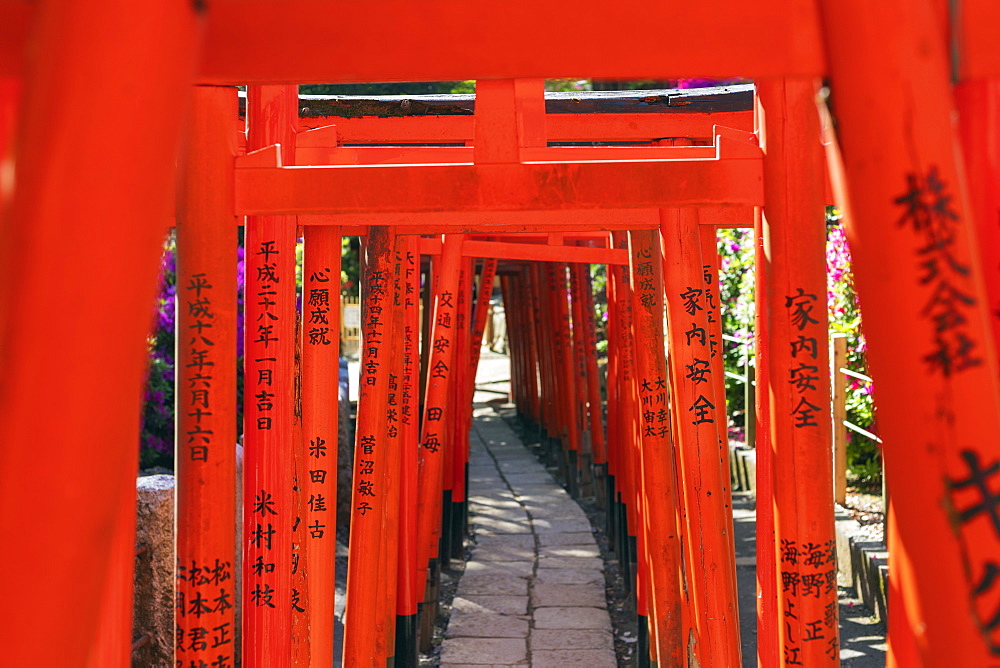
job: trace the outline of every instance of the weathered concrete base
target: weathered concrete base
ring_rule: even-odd
[[[154,475],[137,478],[137,549],[143,549],[136,561],[133,618],[133,637],[137,638],[149,632],[151,640],[133,654],[132,665],[136,667],[173,665],[175,556],[174,539],[174,496],[175,478],[171,475]]]

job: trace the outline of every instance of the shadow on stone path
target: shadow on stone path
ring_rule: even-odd
[[[459,584],[441,653],[441,667],[530,665],[538,668],[576,666],[599,668],[616,666],[611,629],[604,588],[603,564],[587,516],[525,447],[504,421],[491,409],[477,405],[470,441],[469,485],[470,525],[475,545]]]

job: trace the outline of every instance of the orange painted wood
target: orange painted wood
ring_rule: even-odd
[[[21,100],[22,82],[20,78],[10,77],[0,77],[0,164],[4,164],[9,159],[8,155],[13,149],[12,145],[15,132],[18,108]],[[13,187],[13,182],[8,183],[12,176],[7,169],[0,169],[0,193],[10,191]]]
[[[818,75],[824,71],[814,7],[807,3],[786,1],[750,6],[731,0],[705,5],[656,5],[630,0],[611,5],[593,0],[541,4],[518,0],[499,7],[458,5],[452,0],[428,0],[416,6],[397,0],[381,0],[362,6],[340,1],[257,2],[250,8],[235,0],[224,0],[211,6],[200,78],[214,83],[289,82],[421,81],[529,77],[573,77],[658,79],[688,76],[694,71],[705,77],[759,76],[789,73]],[[688,30],[667,40],[658,39],[657,26],[684,25]],[[569,15],[578,17],[572,36],[550,30]],[[574,37],[581,34],[601,34],[601,49]],[[377,32],[382,36],[378,48],[369,38]],[[241,46],[248,43],[260,44],[251,52]],[[766,51],[754,47],[762,42],[770,46]],[[334,44],[327,37],[339,34]]]
[[[625,268],[613,267],[617,312],[617,339],[619,354],[619,380],[621,405],[619,429],[622,441],[620,451],[622,455],[621,487],[627,508],[627,520],[630,536],[635,536],[640,529],[639,508],[641,497],[641,475],[639,459],[639,432],[638,428],[639,410],[637,393],[636,368],[637,361],[634,342],[633,292],[630,273]],[[628,248],[628,233],[613,233],[613,242],[616,248]]]
[[[708,140],[714,135],[713,129],[716,125],[753,132],[753,115],[751,111],[708,113],[655,113],[545,114],[543,137],[552,142],[609,141],[640,141],[666,137],[685,137]],[[325,135],[334,135],[341,144],[458,143],[472,141],[474,119],[470,116],[452,116],[433,115],[382,118],[371,116],[350,118],[336,117],[300,117],[300,139],[311,145]],[[319,131],[314,139],[310,130]]]
[[[704,77],[755,77],[787,73],[821,75],[825,67],[812,5],[787,0],[751,7],[732,0],[702,6],[652,5],[635,0],[610,5],[594,1],[539,4],[521,0],[500,7],[456,5],[455,0],[430,0],[414,6],[399,0],[383,0],[365,5],[317,0],[243,2],[228,0],[210,5],[204,13],[208,20],[199,77],[201,83],[313,83],[375,81],[425,81],[523,77],[660,79],[690,76],[693,71]],[[31,10],[15,0],[7,0],[0,5],[0,26],[11,22],[0,63],[6,71],[18,72],[24,52]],[[667,40],[658,39],[657,25],[685,25],[688,30]],[[570,15],[579,17],[572,35],[563,35],[550,29]],[[579,34],[601,34],[601,49],[573,37]],[[383,36],[378,47],[369,37],[375,32]],[[767,50],[755,48],[760,43],[771,45]],[[339,35],[335,43],[329,41],[331,33]],[[259,45],[251,51],[245,48],[247,43]]]
[[[409,233],[430,234],[460,233],[467,232],[483,234],[500,233],[537,233],[552,230],[565,230],[575,232],[583,230],[603,230],[624,229],[629,226],[638,229],[651,229],[658,227],[659,219],[655,209],[603,209],[602,210],[461,212],[363,213],[330,215],[324,214],[305,214],[298,217],[301,225],[325,225],[342,223],[346,226],[367,226],[375,224],[389,224]],[[748,213],[751,209],[741,208]]]
[[[305,489],[306,560],[309,592],[309,624],[311,644],[310,663],[316,667],[328,665],[333,653],[334,621],[334,573],[336,546],[336,511],[339,426],[339,401],[341,230],[335,227],[311,227],[304,230],[303,268],[302,363],[302,421],[307,465],[298,481]],[[323,480],[308,476],[309,470],[326,470],[328,474]]]
[[[634,208],[725,204],[731,206],[762,204],[761,161],[748,158],[735,160],[614,162],[536,164],[350,166],[249,168],[236,170],[236,208],[238,214],[372,213],[454,211],[510,211],[588,209],[607,207]]]
[[[581,297],[581,319],[584,353],[586,357],[587,374],[588,420],[591,437],[594,464],[607,464],[604,423],[604,414],[597,356],[597,342],[593,295],[590,270],[586,264],[578,264],[571,265],[572,270],[578,272]],[[611,249],[603,249],[606,254]]]
[[[497,139],[480,140],[473,146],[464,147],[445,146],[437,147],[413,146],[346,147],[326,142],[314,142],[320,145],[304,148],[300,145],[296,152],[298,164],[314,166],[328,165],[351,166],[434,164],[489,164],[527,162],[552,162],[670,160],[709,160],[717,158],[718,150],[715,145],[672,147],[648,146],[604,146],[514,147],[506,157],[494,157],[488,152],[484,154],[473,147],[479,145],[492,146]],[[516,118],[512,116],[511,123],[516,134]]]
[[[866,311],[865,329],[871,375],[892,380],[879,387],[879,430],[898,531],[897,554],[908,564],[890,586],[899,588],[905,605],[895,609],[911,627],[920,661],[927,665],[987,665],[996,661],[1000,632],[992,622],[997,607],[992,577],[1000,550],[1000,532],[991,520],[992,500],[970,477],[980,475],[993,484],[991,468],[1000,458],[996,357],[984,276],[975,244],[974,223],[957,154],[949,57],[937,36],[941,30],[930,2],[906,3],[905,14],[889,19],[904,8],[898,2],[881,3],[876,11],[850,3],[821,4],[828,40],[851,31],[853,48],[849,54],[830,51],[834,91],[877,83],[882,89],[876,106],[867,108],[863,122],[859,100],[837,108],[838,129],[848,187],[837,199],[849,197],[849,233],[856,286],[861,303],[876,302],[880,307]],[[872,111],[893,109],[894,119]],[[891,655],[888,665],[902,665]]]
[[[557,382],[554,391],[558,407],[559,420],[558,427],[563,449],[579,452],[580,440],[578,418],[578,401],[573,342],[570,318],[569,291],[567,285],[567,265],[563,263],[546,263],[548,283],[549,312],[551,317]]]
[[[401,412],[402,402],[401,390],[403,351],[399,344],[403,339],[403,294],[405,290],[403,269],[407,240],[401,236],[393,236],[392,261],[390,267],[390,290],[385,303],[388,327],[385,331],[385,339],[393,344],[383,347],[380,361],[388,375],[388,387],[385,404],[382,408],[385,424],[385,438],[383,452],[385,459],[385,474],[382,485],[383,528],[378,556],[378,587],[380,607],[379,616],[385,620],[379,645],[384,648],[383,662],[395,654],[395,630],[398,593],[398,549],[392,549],[400,540],[401,489],[400,479],[402,460]]]
[[[592,463],[592,442],[590,434],[590,391],[588,379],[588,363],[585,345],[585,314],[583,310],[582,283],[580,275],[577,269],[580,265],[571,263],[567,266],[569,277],[569,289],[572,342],[571,351],[576,400],[573,407],[578,433],[580,456],[577,467],[581,470]]]
[[[1000,345],[1000,77],[991,79],[961,82],[954,89],[960,119],[959,127],[968,184],[971,210],[974,215],[977,245],[986,293],[986,302],[990,307],[994,346]]]
[[[761,269],[770,260],[765,251],[763,218],[759,209],[755,214],[754,242],[755,246],[755,282],[754,347],[756,387],[754,416],[756,421],[755,443],[747,443],[755,448],[756,464],[755,488],[757,501],[756,539],[757,631],[757,662],[760,667],[777,665],[781,652],[778,635],[777,570],[776,544],[774,526],[774,484],[773,469],[774,452],[771,439],[770,397],[766,389],[769,385],[769,358],[771,347],[771,339],[768,333],[770,308],[767,298],[768,274]]]
[[[232,212],[232,192],[229,186],[235,147],[232,134],[225,132],[237,103],[235,88],[195,86],[190,137],[179,180],[179,202],[177,214],[177,379],[176,396],[177,556],[176,659],[184,664],[215,661],[221,656],[235,659],[236,443],[237,230]]]
[[[667,310],[670,383],[676,423],[674,438],[679,454],[686,523],[686,543],[695,547],[690,554],[693,578],[687,585],[698,634],[697,646],[689,646],[703,666],[727,666],[740,664],[740,651],[731,498],[725,394],[719,392],[723,371],[717,279],[701,260],[701,230],[696,209],[664,210],[662,214],[663,276]],[[666,412],[656,415],[644,412],[644,425],[652,427],[670,420]]]
[[[425,212],[408,213],[306,214],[298,216],[299,225],[342,225],[345,233],[349,230],[358,235],[366,234],[369,224],[386,224],[403,229],[408,233],[431,234],[438,235],[447,233],[504,234],[535,234],[555,232],[576,233],[636,229],[659,229],[658,209],[649,208],[633,209],[604,208],[604,209],[559,211]],[[710,225],[720,228],[750,228],[753,224],[753,207],[741,206],[721,206],[717,207],[698,207],[703,210],[712,209]]]
[[[157,269],[167,220],[174,206],[172,182],[199,40],[191,4],[153,2],[124,6],[33,2],[32,48],[29,55],[20,39],[10,41],[6,16],[0,20],[0,66],[6,71],[24,77],[14,146],[16,166],[4,160],[3,170],[15,169],[15,188],[0,191],[0,520],[8,544],[25,548],[3,550],[6,591],[17,603],[2,614],[3,662],[28,666],[126,665],[131,631],[133,559],[119,559],[134,537],[139,408],[157,287]],[[60,90],[60,98],[78,112],[51,118],[51,91]],[[10,120],[0,121],[0,143],[6,144]],[[7,71],[8,58],[22,53],[27,59]],[[149,116],[134,115],[134,104],[150,108]],[[24,14],[27,3],[3,4]],[[9,27],[27,29],[27,17]],[[153,122],[160,132],[144,137]]]
[[[389,387],[393,289],[392,278],[394,235],[390,228],[373,227],[367,239],[362,279],[362,347],[353,478],[351,530],[349,548],[346,609],[344,615],[344,641],[343,654],[345,666],[383,666],[392,649],[386,642],[385,598],[379,583],[384,574],[379,554],[385,550],[385,508],[389,491],[386,484],[389,461],[386,415]]]
[[[469,363],[471,359],[471,300],[473,292],[473,272],[472,259],[465,257],[462,261],[458,290],[456,297],[455,330],[455,362],[452,370],[454,381],[452,385],[454,408],[453,418],[450,426],[452,430],[451,473],[451,483],[446,488],[452,490],[451,503],[456,504],[465,500],[465,469],[468,456],[468,435],[467,418],[471,416],[471,395],[468,388],[474,387],[474,372]]]
[[[404,283],[403,304],[402,372],[400,384],[400,425],[401,435],[400,512],[397,589],[397,615],[416,615],[423,582],[417,581],[417,484],[420,412],[419,407],[419,351],[420,325],[419,318],[420,284],[420,255],[416,236],[409,235],[400,238],[405,239],[405,250],[403,254],[403,279]]]
[[[688,634],[681,621],[682,594],[681,585],[681,529],[677,523],[678,492],[675,482],[674,446],[668,420],[660,421],[656,416],[668,414],[668,377],[663,348],[663,284],[659,234],[655,231],[629,232],[630,272],[633,301],[633,320],[641,438],[641,471],[644,502],[642,521],[649,528],[643,535],[648,553],[652,597],[651,608],[656,640],[656,656],[660,665],[682,665]]]
[[[455,315],[463,240],[461,235],[447,235],[439,269],[436,273],[439,282],[434,291],[434,302],[431,306],[430,352],[420,441],[418,491],[418,566],[425,579],[429,561],[437,557],[441,528],[441,497],[444,483],[445,459],[450,451],[448,447],[450,417],[457,408],[449,405],[450,387],[453,380],[451,372],[455,364]]]
[[[968,0],[955,8],[949,7],[952,11],[952,27],[953,43],[949,45],[957,70],[957,76],[963,82],[1000,78],[1000,56],[996,53],[997,27],[1000,23],[1000,8],[988,0]]]
[[[292,553],[291,546],[294,509],[292,482],[292,453],[296,418],[293,404],[295,361],[295,225],[293,217],[250,217],[246,222],[245,375],[244,404],[244,495],[243,662],[249,667],[290,665],[292,645]],[[297,114],[295,86],[261,86],[248,89],[248,147],[257,148],[282,142],[284,148],[292,147],[292,127]],[[284,159],[288,162],[294,158],[286,149]],[[310,476],[324,477],[322,468]]]
[[[591,248],[580,246],[555,246],[538,243],[512,243],[496,241],[466,240],[463,246],[463,254],[468,257],[488,257],[507,260],[558,261],[566,262],[627,265],[628,261],[627,255],[618,249]],[[440,244],[436,238],[421,238],[421,252],[425,254],[436,254],[440,252]]]
[[[836,545],[833,523],[832,461],[827,311],[824,296],[826,291],[825,222],[822,188],[824,168],[814,80],[782,80],[759,81],[758,88],[764,119],[762,136],[768,180],[764,213],[764,242],[767,256],[761,270],[765,276],[769,345],[767,392],[770,400],[770,427],[773,450],[774,507],[777,592],[782,665],[834,665],[839,663]]]

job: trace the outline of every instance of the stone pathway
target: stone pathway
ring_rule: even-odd
[[[586,515],[491,408],[477,407],[470,439],[469,489],[470,523],[474,539],[472,556],[459,583],[440,656],[442,668],[460,668],[464,666],[532,666],[538,668],[563,668],[567,666],[616,667],[610,618],[606,607],[604,567]]]

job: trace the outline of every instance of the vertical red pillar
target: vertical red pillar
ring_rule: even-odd
[[[383,524],[378,572],[380,615],[385,621],[380,646],[385,648],[382,660],[388,659],[391,665],[395,649],[395,629],[397,601],[399,521],[401,492],[400,479],[402,458],[401,443],[401,382],[403,358],[403,348],[397,343],[403,340],[403,306],[404,280],[403,269],[406,241],[402,236],[393,236],[393,259],[390,269],[391,291],[384,310],[388,327],[385,332],[385,339],[394,343],[382,349],[383,371],[388,372],[388,386],[384,415],[386,437],[384,446],[385,474],[381,487],[383,491]]]
[[[996,349],[989,319],[992,315],[956,146],[949,57],[944,47],[935,3],[889,1],[875,7],[852,1],[820,4],[829,44],[850,34],[851,52],[828,49],[829,70],[834,91],[879,87],[871,105],[858,100],[838,102],[836,112],[848,190],[838,194],[838,203],[848,196],[849,230],[856,288],[864,310],[869,364],[873,377],[891,379],[879,388],[879,428],[898,539],[896,557],[909,566],[897,569],[890,585],[904,604],[892,614],[902,616],[914,637],[902,641],[915,646],[923,665],[990,665],[1000,653],[1000,626],[997,622],[1000,533],[994,489],[1000,462]],[[892,636],[900,627],[891,626],[889,665],[898,665]]]
[[[457,300],[456,316],[454,381],[452,387],[455,409],[452,422],[451,451],[451,508],[444,513],[449,518],[451,526],[447,529],[449,544],[445,546],[451,558],[459,558],[464,540],[465,484],[471,396],[468,390],[469,385],[474,386],[474,370],[470,367],[471,327],[471,303],[473,291],[473,267],[472,258],[463,258]]]
[[[660,665],[683,665],[687,636],[681,622],[681,565],[680,528],[677,524],[677,493],[672,440],[668,415],[668,378],[663,346],[663,287],[659,234],[657,230],[629,231],[630,275],[633,291],[633,321],[639,401],[641,438],[642,485],[645,502],[643,522],[648,529],[643,535],[649,557],[656,636],[656,657]]]
[[[759,667],[777,665],[781,653],[778,634],[777,576],[774,521],[774,487],[773,468],[774,452],[771,439],[770,398],[766,389],[769,384],[770,337],[768,333],[769,313],[770,307],[766,298],[768,277],[763,268],[768,259],[765,252],[763,218],[759,208],[755,208],[754,218],[755,268],[755,311],[754,320],[755,342],[755,374],[757,386],[754,411],[756,423],[755,433],[756,471],[755,489],[756,495],[756,539],[757,625],[758,635],[757,654]]]
[[[402,361],[400,389],[400,503],[395,656],[397,665],[403,667],[415,667],[417,663],[417,605],[423,590],[417,575],[417,484],[419,433],[419,349],[420,325],[419,321],[420,277],[418,236],[406,235],[403,259],[403,314]]]
[[[177,215],[177,277],[176,332],[177,350],[175,467],[177,479],[177,570],[175,658],[180,663],[226,661],[233,664],[236,652],[234,620],[235,592],[236,442],[237,222],[234,216],[232,182],[236,143],[232,125],[238,102],[235,88],[197,86],[194,90],[194,107],[188,149],[182,164]]]
[[[587,314],[584,309],[583,282],[580,270],[585,268],[583,264],[571,262],[568,266],[569,275],[572,327],[573,374],[577,400],[574,406],[574,416],[578,429],[578,442],[579,452],[576,472],[580,480],[580,496],[593,496],[593,455],[590,419],[592,408],[590,404],[589,368],[588,351],[586,345],[586,324]]]
[[[783,665],[833,665],[839,662],[836,545],[833,522],[832,458],[827,313],[825,300],[826,286],[824,192],[824,167],[814,81],[785,79],[759,81],[758,90],[765,117],[760,141],[765,152],[764,263],[760,269],[765,275],[765,297],[768,313],[767,333],[772,344],[768,361],[771,441],[773,445],[774,514],[777,564],[779,631]]]
[[[661,225],[670,358],[671,391],[677,427],[675,438],[680,456],[688,544],[696,548],[690,552],[692,580],[688,583],[699,640],[694,652],[702,666],[727,666],[740,664],[739,632],[728,457],[728,445],[722,442],[727,426],[724,394],[717,392],[723,372],[717,298],[717,280],[714,286],[712,273],[706,274],[701,257],[701,234],[697,209],[686,208],[661,210]],[[666,423],[669,417],[664,413],[661,418]]]
[[[971,211],[974,215],[977,245],[986,293],[986,303],[990,309],[994,346],[1000,345],[1000,78],[960,82],[955,87],[955,98],[959,112],[959,126],[969,190]]]
[[[16,125],[18,108],[20,104],[22,83],[20,78],[10,77],[0,77],[0,193],[12,190],[13,186],[12,176],[13,156],[13,142]]]
[[[316,668],[328,665],[333,655],[334,611],[334,572],[336,548],[337,448],[339,437],[340,282],[341,274],[341,229],[333,226],[309,226],[304,229],[302,319],[302,430],[306,448],[306,464],[298,483],[305,488],[306,505],[304,512],[308,589],[310,664]],[[321,472],[311,476],[310,471]]]
[[[294,400],[296,294],[295,289],[295,218],[288,216],[251,216],[246,219],[245,265],[246,269],[245,308],[244,462],[243,662],[250,668],[291,664],[292,602],[292,529],[294,516],[292,480],[292,453],[295,425]],[[291,164],[297,118],[297,86],[249,86],[247,96],[248,150],[256,150],[275,143],[281,143],[283,164]]]
[[[438,545],[441,534],[441,517],[443,480],[447,450],[449,416],[454,415],[454,407],[449,405],[450,387],[452,379],[451,371],[455,363],[455,321],[456,299],[462,256],[463,235],[446,235],[442,250],[440,271],[437,272],[438,284],[434,292],[434,301],[429,335],[431,348],[428,364],[427,385],[421,431],[419,459],[417,536],[418,542],[418,568],[425,577],[430,561],[438,557]]]
[[[599,369],[597,357],[597,343],[592,280],[589,267],[585,264],[575,264],[574,267],[578,273],[580,286],[583,347],[586,358],[587,374],[588,417],[594,464],[600,467],[606,467],[607,460],[605,440]]]
[[[389,336],[392,296],[393,232],[387,227],[371,226],[365,247],[362,289],[362,354],[353,473],[352,516],[349,550],[346,609],[344,615],[344,666],[383,666],[389,650],[385,645],[386,619],[382,614],[385,600],[379,598],[380,554],[385,548],[383,544],[386,499],[387,435],[386,411],[389,388]]]
[[[139,410],[161,245],[171,211],[178,144],[197,60],[199,12],[189,3],[158,2],[118,5],[77,2],[37,2],[13,153],[3,157],[3,169],[15,169],[0,195],[0,363],[5,378],[0,386],[0,415],[4,429],[0,460],[1,533],[31,548],[30,560],[21,550],[7,549],[0,558],[7,577],[6,592],[17,604],[2,615],[3,660],[12,665],[60,666],[123,665],[129,660]],[[77,112],[52,116],[53,91]],[[60,629],[58,643],[51,638],[52,628]],[[46,465],[38,465],[43,446]],[[148,113],[135,115],[137,105]]]

